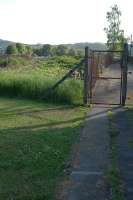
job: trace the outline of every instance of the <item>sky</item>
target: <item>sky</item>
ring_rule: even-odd
[[[9,41],[20,42],[30,44],[42,43],[45,44],[47,43],[52,44],[74,43],[81,42],[106,42],[106,35],[103,30],[104,27],[107,26],[106,17],[106,12],[109,11],[112,5],[117,4],[122,13],[121,20],[121,28],[124,29],[125,36],[130,36],[133,32],[133,28],[132,24],[133,14],[132,10],[133,8],[133,0],[0,0],[0,39],[11,40]]]

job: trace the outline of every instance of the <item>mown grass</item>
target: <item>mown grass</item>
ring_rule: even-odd
[[[27,59],[23,66],[21,62],[20,67],[17,64],[17,67],[11,67],[1,68],[0,73],[0,94],[4,96],[17,97],[33,99],[43,99],[45,96],[45,101],[50,102],[55,102],[71,104],[77,105],[78,104],[82,104],[83,92],[83,81],[79,80],[74,80],[72,77],[67,80],[56,89],[55,90],[48,93],[49,88],[51,88],[70,68],[70,60],[64,61],[63,65],[62,63],[64,58],[60,59],[54,58],[50,58],[49,60],[43,61],[40,60],[29,62],[29,66]],[[67,64],[68,62],[68,67],[66,66]],[[74,61],[71,63],[75,63]],[[66,61],[66,65],[64,64]]]
[[[3,98],[0,98],[0,199],[3,200],[45,200],[54,200],[54,192],[57,180],[57,178],[63,174],[64,165],[65,161],[68,157],[72,143],[76,140],[77,135],[79,134],[84,117],[85,110],[81,107],[76,107],[61,105],[46,104],[33,101]]]

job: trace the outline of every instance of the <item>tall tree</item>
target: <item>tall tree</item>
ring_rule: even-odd
[[[43,44],[42,51],[42,55],[45,56],[49,56],[51,53],[51,45],[49,44],[45,44],[44,46]]]
[[[124,38],[124,30],[121,30],[120,27],[121,22],[120,19],[121,15],[121,11],[119,9],[117,5],[115,5],[111,7],[111,11],[109,12],[107,12],[106,18],[108,23],[108,27],[104,28],[105,33],[106,31],[107,37],[107,45],[110,50],[116,50],[121,49],[121,48],[123,44],[125,39]]]
[[[24,55],[26,50],[26,48],[24,44],[20,43],[16,43],[16,47],[18,51],[18,52],[20,55]]]
[[[33,49],[28,45],[25,45],[25,55],[31,57],[33,53]]]
[[[75,49],[71,48],[68,50],[68,55],[73,56],[77,55],[76,54]]]
[[[17,55],[18,51],[15,44],[12,44],[8,46],[6,50],[6,53],[9,55]]]
[[[68,50],[66,45],[58,45],[56,48],[56,55],[60,56],[65,55],[67,54],[67,50]]]

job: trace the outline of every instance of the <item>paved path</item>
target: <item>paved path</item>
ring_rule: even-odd
[[[71,189],[69,190],[67,199],[70,200],[96,200],[98,197],[98,200],[105,200],[107,196],[107,188],[106,181],[104,178],[104,173],[108,166],[109,162],[108,156],[109,150],[109,137],[107,133],[108,131],[108,122],[106,114],[107,108],[102,108],[98,107],[100,108],[94,108],[91,112],[87,117],[84,129],[80,138],[79,146],[78,150],[80,151],[76,152],[75,160],[71,175],[71,182],[73,183]]]
[[[127,176],[129,178],[127,182],[131,185],[133,182],[133,168],[131,168],[133,163],[130,159],[132,158],[133,152],[128,153],[126,158],[124,152],[128,152],[127,141],[126,135],[131,136],[131,130],[126,130],[126,134],[125,136],[124,133],[127,126],[125,116],[124,118],[123,112],[118,112],[116,107],[113,108],[109,106],[97,106],[95,105],[90,113],[87,115],[85,125],[79,140],[76,151],[73,155],[71,172],[70,177],[69,183],[65,189],[64,195],[62,195],[62,198],[57,198],[63,200],[106,200],[110,197],[108,186],[104,174],[108,168],[110,160],[109,159],[109,139],[107,111],[111,109],[117,114],[115,119],[118,123],[118,127],[122,130],[118,140],[119,146],[119,163],[121,167],[121,171],[123,179],[126,180]],[[111,103],[115,102],[119,102],[119,94],[120,84],[119,80],[115,81],[109,80],[105,80],[104,82],[99,80],[96,85],[94,99],[95,100]],[[132,200],[133,198],[132,187],[126,187],[126,181],[125,184],[125,191],[126,197],[129,196],[126,200],[131,200],[130,196],[132,195]],[[120,76],[119,70],[115,70],[105,71],[106,75]],[[132,79],[130,74],[130,85],[128,95],[131,95],[132,83]],[[130,97],[130,101],[132,100]],[[125,123],[122,122],[125,121]]]

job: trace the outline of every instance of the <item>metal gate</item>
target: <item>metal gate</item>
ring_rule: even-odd
[[[88,96],[87,94],[83,95],[87,98],[88,98],[88,102],[86,101],[89,104],[98,104],[119,105],[125,105],[126,98],[127,84],[127,68],[128,50],[128,46],[129,45],[125,44],[124,45],[123,51],[108,51],[90,50],[88,58],[87,56],[87,52],[86,50],[85,78],[85,91],[87,92],[88,89]]]

